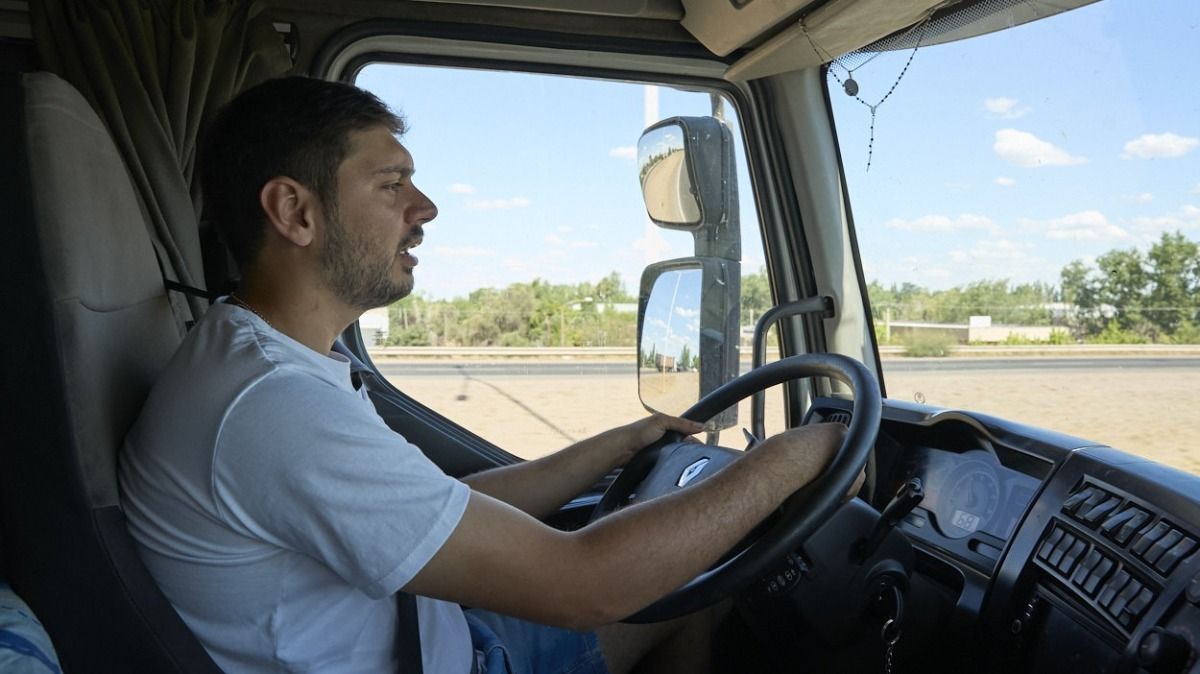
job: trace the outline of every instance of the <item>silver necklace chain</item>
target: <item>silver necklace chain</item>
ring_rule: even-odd
[[[233,304],[251,312],[273,329],[277,330],[273,324],[260,312],[242,298],[231,292],[229,299]]]

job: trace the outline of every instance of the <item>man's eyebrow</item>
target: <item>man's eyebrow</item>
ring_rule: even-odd
[[[410,177],[415,173],[415,169],[409,166],[401,165],[392,165],[390,166],[381,167],[372,171],[372,175],[398,174],[402,179]]]

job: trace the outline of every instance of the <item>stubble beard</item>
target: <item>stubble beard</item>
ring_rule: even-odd
[[[389,305],[409,295],[414,287],[411,273],[401,280],[393,279],[393,268],[400,250],[385,252],[374,250],[367,239],[350,231],[340,219],[337,205],[332,205],[325,214],[327,236],[321,259],[321,264],[325,285],[343,302],[353,307],[364,310]],[[409,238],[419,234],[419,229],[411,233]],[[408,238],[400,246],[407,245]]]

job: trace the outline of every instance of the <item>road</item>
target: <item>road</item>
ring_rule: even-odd
[[[1200,358],[1180,357],[1157,358],[1153,357],[1134,358],[1126,357],[1098,358],[1077,357],[1059,358],[905,358],[884,360],[884,372],[932,372],[941,371],[964,372],[978,371],[1063,370],[1078,371],[1101,370],[1138,370],[1179,369],[1191,371],[1200,370]],[[501,376],[563,376],[598,375],[629,376],[634,364],[620,361],[602,362],[542,361],[448,361],[406,361],[402,362],[380,361],[376,364],[385,376],[408,377],[442,377],[463,374]],[[742,363],[743,372],[749,368],[749,361]]]

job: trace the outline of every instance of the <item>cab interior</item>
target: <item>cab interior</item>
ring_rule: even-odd
[[[825,370],[813,379],[780,378],[789,425],[831,420],[853,424],[869,474],[865,490],[843,507],[830,498],[801,500],[806,517],[779,516],[798,536],[755,548],[756,565],[723,576],[705,597],[732,596],[736,609],[718,634],[718,661],[727,671],[1140,672],[1200,671],[1195,652],[1200,630],[1200,479],[1095,442],[989,415],[887,398],[880,362],[824,70],[839,55],[906,47],[919,24],[926,44],[968,39],[1091,4],[1089,0],[506,0],[264,0],[259,3],[32,0],[0,3],[0,123],[4,177],[0,192],[7,242],[0,248],[5,324],[0,475],[0,573],[43,622],[66,672],[215,672],[216,667],[148,576],[124,528],[114,469],[122,439],[155,377],[209,301],[235,285],[236,271],[205,218],[193,175],[198,135],[220,105],[255,81],[289,73],[349,81],[367,63],[387,61],[654,82],[721,92],[739,112],[754,194],[773,304],[797,309],[779,316],[779,349],[784,355],[829,354],[859,362],[867,375],[850,391]],[[394,387],[378,374],[360,330],[351,327],[341,346],[355,358],[382,417],[451,475],[463,475],[517,458]],[[991,526],[942,527],[964,490],[990,502]],[[611,478],[552,518],[556,527],[581,527],[598,506]],[[858,472],[848,458],[839,480]],[[888,626],[904,636],[889,645]]]

